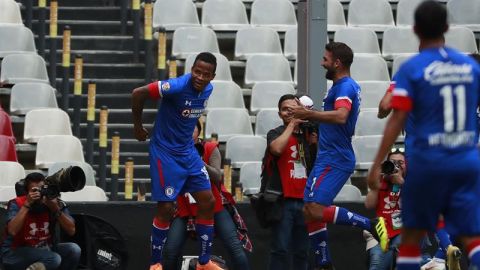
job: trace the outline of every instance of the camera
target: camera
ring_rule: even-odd
[[[86,180],[85,174],[82,168],[77,166],[69,166],[71,167],[61,169],[52,175],[45,178],[44,184],[39,191],[42,197],[44,196],[48,199],[52,199],[56,198],[60,196],[60,192],[71,192],[81,190],[85,186]],[[24,178],[15,184],[16,195],[21,196],[26,195],[26,183]]]
[[[389,175],[393,174],[397,172],[402,168],[400,166],[396,161],[392,160],[385,160],[381,165],[381,172],[384,174]]]

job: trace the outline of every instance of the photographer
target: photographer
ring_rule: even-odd
[[[57,222],[64,231],[69,235],[75,235],[75,224],[73,219],[69,214],[64,202],[57,198],[50,199],[42,195],[45,182],[45,177],[39,173],[29,173],[25,179],[25,187],[26,195],[17,197],[9,201],[6,219],[7,223],[6,230],[6,237],[1,246],[2,257],[4,266],[6,270],[23,270],[30,266],[34,269],[62,269],[69,270],[76,269],[81,255],[81,249],[76,243],[62,243],[54,244],[55,231],[54,229]],[[39,268],[33,268],[34,265]],[[43,263],[44,267],[40,267]]]
[[[369,209],[376,209],[377,216],[384,218],[390,245],[388,251],[383,253],[379,244],[369,249],[370,265],[369,270],[388,270],[392,268],[394,257],[394,253],[400,243],[400,230],[402,226],[401,215],[401,204],[400,202],[401,188],[403,184],[406,171],[406,165],[404,153],[395,148],[395,151],[389,153],[386,160],[382,165],[382,177],[377,185],[379,185],[379,189],[375,190],[370,190],[366,197],[365,206]]]

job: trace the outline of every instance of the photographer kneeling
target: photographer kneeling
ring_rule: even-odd
[[[52,198],[45,196],[43,190],[45,183],[45,177],[39,173],[31,173],[26,176],[24,184],[26,195],[17,197],[9,201],[6,219],[7,224],[6,229],[6,237],[1,246],[2,257],[4,266],[6,270],[24,270],[28,267],[28,269],[59,269],[72,270],[77,268],[81,253],[80,247],[74,243],[61,243],[55,244],[55,224],[58,222],[61,228],[69,235],[75,235],[75,224],[74,220],[70,215],[66,207],[65,203],[56,197]]]
[[[400,234],[402,225],[401,216],[401,188],[403,184],[406,171],[406,165],[404,153],[397,149],[388,155],[387,159],[382,165],[382,178],[378,181],[379,188],[376,190],[370,190],[366,197],[365,206],[369,209],[376,209],[376,216],[384,218],[390,245],[387,251],[384,254],[378,244],[368,250],[370,261],[369,270],[387,270],[392,269],[392,265],[395,257],[395,251],[400,243]]]

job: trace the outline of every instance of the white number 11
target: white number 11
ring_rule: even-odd
[[[452,92],[452,86],[446,85],[440,89],[440,93],[443,98],[444,116],[444,132],[450,132],[454,131],[454,113],[453,94],[456,98],[457,120],[457,131],[463,131],[465,127],[466,115],[466,110],[465,85],[459,85],[455,87]]]

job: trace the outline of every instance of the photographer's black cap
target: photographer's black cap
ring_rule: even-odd
[[[27,175],[26,176],[24,180],[25,182],[25,186],[27,187],[30,182],[33,181],[43,181],[45,180],[45,176],[43,174],[36,172],[34,172]]]

